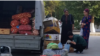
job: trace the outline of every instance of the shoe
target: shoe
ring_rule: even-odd
[[[75,51],[73,51],[77,53],[79,51],[77,50]]]
[[[75,52],[78,54],[83,54],[83,52]]]

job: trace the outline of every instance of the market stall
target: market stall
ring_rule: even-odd
[[[44,25],[44,49],[46,49],[48,44],[52,42],[57,43],[59,43],[59,36],[60,30],[59,26],[58,21],[57,19],[53,17],[49,17],[49,18],[44,19],[43,23]]]

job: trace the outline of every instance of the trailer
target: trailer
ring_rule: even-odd
[[[23,51],[27,50],[36,51],[34,52],[38,51],[42,52],[43,48],[43,23],[42,22],[44,18],[44,8],[43,1],[0,1],[0,5],[2,8],[3,9],[0,8],[0,15],[1,13],[0,18],[3,18],[1,17],[5,18],[2,16],[8,17],[7,18],[13,15],[14,13],[15,15],[18,11],[16,13],[17,6],[21,5],[22,6],[27,9],[28,8],[36,9],[35,10],[35,20],[36,18],[35,23],[36,27],[34,28],[39,29],[40,33],[41,34],[37,36],[31,35],[17,34],[10,34],[6,35],[4,34],[0,34],[0,46],[10,46],[12,50],[25,50]],[[0,28],[2,28],[7,27],[5,28],[9,27],[10,29],[10,24],[7,23],[10,23],[11,19],[1,19],[0,24]],[[1,20],[2,21],[5,20],[5,24],[3,21],[1,24]],[[39,21],[37,20],[41,20],[41,22]],[[39,23],[41,24],[38,24]]]

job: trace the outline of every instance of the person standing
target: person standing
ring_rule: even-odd
[[[86,49],[88,49],[88,45],[90,32],[90,29],[91,17],[89,14],[89,9],[86,9],[83,11],[84,15],[84,16],[82,20],[81,26],[83,30],[83,38],[86,40],[87,44]]]
[[[74,28],[74,20],[72,15],[68,13],[68,10],[66,8],[64,11],[64,14],[61,19],[62,25],[61,38],[61,43],[64,45],[68,39],[68,37],[67,33],[70,31],[71,31],[71,33]]]

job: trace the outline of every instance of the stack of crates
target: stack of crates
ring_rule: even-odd
[[[45,28],[44,29],[44,34],[45,32],[44,37],[45,41],[44,42],[44,49],[46,49],[47,45],[52,42],[55,43],[59,44],[57,43],[59,43],[59,38],[60,30],[59,26],[58,21],[57,19],[53,17],[51,17],[44,19],[44,22],[43,23]]]

